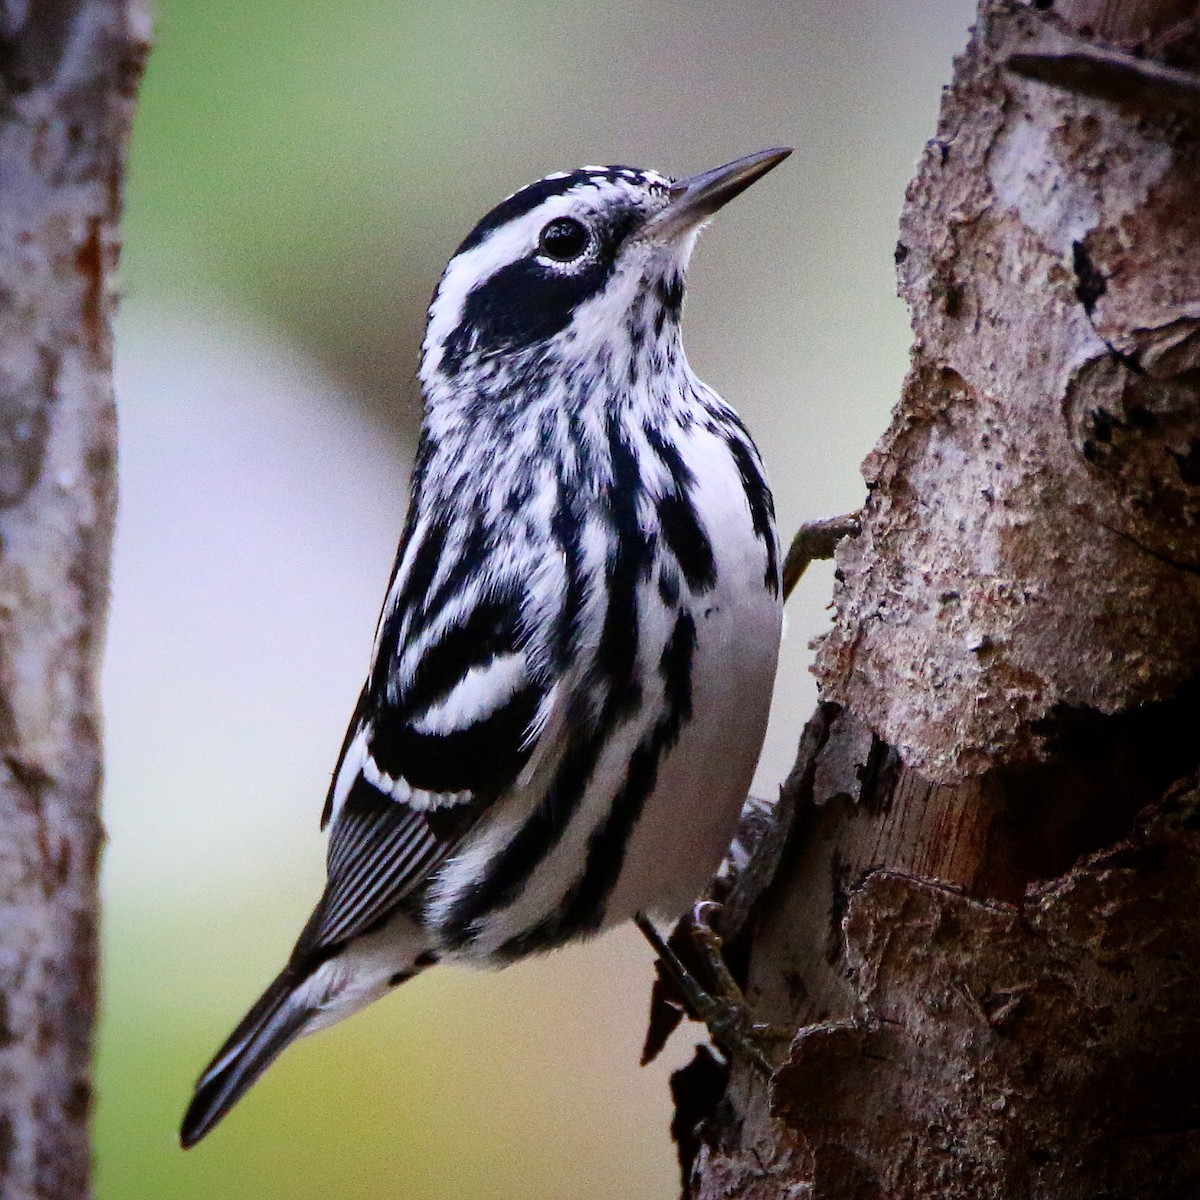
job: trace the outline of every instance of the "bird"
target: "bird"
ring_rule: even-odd
[[[516,191],[480,220],[452,256],[432,299],[419,361],[424,410],[403,529],[374,638],[370,666],[332,775],[320,826],[328,831],[325,888],[286,964],[201,1074],[180,1129],[184,1148],[202,1139],[292,1041],[347,1017],[439,961],[498,967],[645,915],[672,921],[700,895],[732,840],[765,734],[782,624],[780,558],[772,496],[759,452],[737,413],[691,371],[680,336],[685,273],[700,231],[713,214],[792,153],[778,147],[678,180],[652,170],[602,165],[555,173]]]

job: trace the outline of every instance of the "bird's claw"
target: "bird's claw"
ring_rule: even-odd
[[[713,924],[722,906],[714,901],[700,901],[693,908],[688,924],[690,936],[713,983],[707,988],[642,913],[634,917],[637,925],[657,953],[663,968],[681,993],[692,1016],[706,1026],[713,1041],[728,1054],[748,1060],[769,1076],[777,1066],[767,1053],[766,1046],[791,1041],[795,1031],[789,1028],[757,1021],[743,991],[730,971],[723,954],[723,940]]]

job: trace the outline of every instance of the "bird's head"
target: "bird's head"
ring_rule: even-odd
[[[718,209],[783,160],[791,150],[774,148],[676,182],[656,172],[617,166],[584,168],[547,177],[514,193],[484,217],[458,248],[445,271],[431,305],[420,374],[431,402],[441,396],[512,387],[546,375],[549,366],[558,377],[583,369],[636,376],[645,355],[664,354],[663,345],[677,345],[686,269],[698,232]]]

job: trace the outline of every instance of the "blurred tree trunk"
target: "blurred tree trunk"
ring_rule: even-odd
[[[5,1200],[72,1200],[89,1195],[92,1030],[96,998],[101,759],[97,683],[109,584],[109,562],[115,499],[116,429],[111,380],[112,275],[118,252],[117,228],[131,115],[148,39],[148,21],[135,0],[5,0],[0,6],[0,1196]]]
[[[772,1079],[738,1062],[719,1097],[699,1104],[695,1071],[676,1080],[686,1126],[704,1114],[689,1162],[693,1197],[720,1198],[1188,1198],[1200,1197],[1200,73],[1200,7],[1178,1],[986,0],[906,199],[896,259],[915,334],[911,369],[890,429],[864,465],[869,493],[860,534],[839,546],[835,625],[818,650],[821,701],[786,789],[798,812],[779,872],[752,914],[748,987],[758,1016],[802,1027]]]

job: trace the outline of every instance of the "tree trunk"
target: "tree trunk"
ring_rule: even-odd
[[[786,792],[798,811],[781,867],[751,917],[748,993],[757,1015],[801,1028],[772,1078],[737,1060],[720,1098],[699,1096],[700,1069],[677,1080],[682,1127],[704,1116],[695,1142],[683,1139],[691,1196],[709,1198],[1188,1198],[1200,1196],[1200,81],[1200,10],[1194,3],[986,0],[906,199],[896,259],[915,334],[912,365],[890,429],[863,467],[869,491],[859,534],[840,543],[835,626],[819,647],[816,670],[823,695]]]
[[[117,225],[134,94],[148,45],[148,21],[134,0],[9,0],[0,7],[0,1195],[6,1200],[64,1200],[89,1195],[91,1042],[96,1000],[97,871],[102,835],[99,813],[101,762],[97,680],[107,602],[115,488],[116,431],[111,379],[111,278],[118,252]]]

